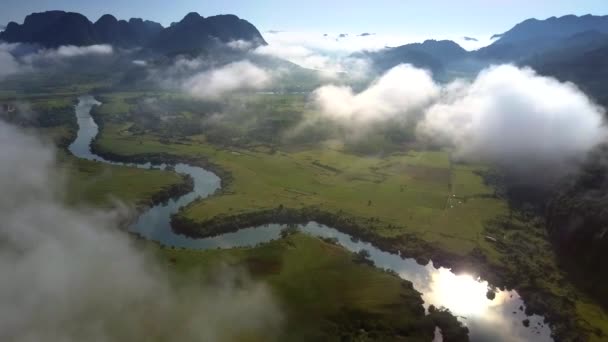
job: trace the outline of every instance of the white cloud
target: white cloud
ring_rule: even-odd
[[[604,125],[604,110],[593,103],[588,97],[572,84],[560,82],[554,79],[540,76],[530,69],[522,69],[509,65],[503,65],[485,70],[471,83],[459,82],[446,87],[440,101],[428,109],[425,118],[418,126],[420,136],[438,142],[454,146],[458,154],[465,157],[497,162],[506,161],[517,163],[548,161],[558,161],[585,153],[607,137]]]
[[[386,120],[399,116],[405,116],[418,112],[431,103],[439,94],[440,88],[434,82],[431,75],[427,71],[415,68],[410,65],[399,65],[389,71],[373,83],[365,90],[357,94],[350,87],[329,85],[319,88],[313,92],[312,100],[323,116],[336,120],[346,120],[351,124],[355,124]]]
[[[111,56],[114,52],[113,46],[108,45],[93,45],[89,46],[80,47],[74,46],[62,46],[55,49],[43,49],[31,54],[26,55],[20,58],[24,62],[28,64],[34,64],[38,63],[42,64],[55,63],[71,58],[91,56]]]
[[[365,137],[356,134],[362,130],[392,119],[415,124],[418,140],[452,148],[455,156],[470,160],[519,166],[541,167],[549,165],[558,168],[585,154],[608,137],[604,120],[605,110],[595,104],[573,84],[560,82],[555,79],[538,75],[533,70],[510,65],[494,66],[483,71],[472,81],[461,80],[442,85],[435,83],[427,72],[408,65],[400,65],[390,70],[361,92],[356,93],[349,87],[329,85],[318,88],[311,98],[320,115],[352,128],[354,136]],[[314,117],[307,119],[304,124],[314,124]]]
[[[237,40],[227,43],[227,46],[231,48],[236,50],[240,50],[244,51],[249,50],[253,47],[253,43],[250,41],[240,40]]]
[[[23,68],[17,60],[12,54],[13,44],[6,44],[0,43],[0,79],[5,78],[3,77],[9,76],[21,72]]]
[[[109,45],[95,45],[82,47],[70,46],[62,46],[56,49],[38,49],[31,45],[18,43],[12,44],[0,43],[0,78],[11,75],[59,65],[66,65],[70,58],[84,57],[91,56],[111,56],[114,52],[113,48]]]
[[[332,38],[324,37],[320,34],[312,34],[288,32],[272,32],[265,35],[270,45],[257,47],[254,52],[261,55],[271,56],[287,60],[305,68],[317,70],[321,72],[324,77],[331,78],[335,78],[340,74],[347,74],[353,79],[361,79],[367,77],[371,66],[367,60],[350,56],[351,52],[335,42]]]
[[[74,57],[90,55],[110,55],[114,53],[112,46],[108,45],[93,45],[89,46],[85,46],[81,47],[73,46],[62,46],[54,50],[47,50],[51,56],[55,55],[59,57]]]
[[[429,37],[431,36],[395,35],[378,33],[363,36],[359,33],[352,33],[340,38],[341,33],[299,32],[281,31],[267,31],[264,35],[269,45],[256,48],[255,53],[281,58],[306,68],[318,70],[327,78],[335,78],[341,74],[346,74],[356,81],[370,76],[371,66],[369,60],[350,56],[354,53],[365,50],[372,51],[390,47],[395,47],[411,43],[422,42],[427,39],[449,39],[455,41],[466,49],[475,49],[490,44],[489,40],[482,38],[477,42],[465,40],[463,35],[456,35],[452,37],[442,36]]]
[[[338,54],[345,55],[364,50],[374,51],[387,47],[395,47],[412,43],[420,43],[428,39],[443,40],[453,40],[467,50],[474,50],[488,45],[492,42],[487,35],[483,35],[475,36],[479,41],[468,41],[464,38],[467,34],[435,35],[423,34],[416,35],[412,34],[402,34],[374,33],[373,35],[361,36],[359,32],[347,34],[349,35],[340,39],[339,35],[342,33],[330,32],[305,32],[283,31],[273,31],[271,32],[265,32],[264,36],[269,45],[290,46],[301,46],[314,51],[324,54]]]
[[[248,61],[239,61],[224,66],[203,71],[185,79],[181,85],[182,89],[192,95],[200,98],[215,99],[220,97],[226,94],[246,90],[255,90],[262,89],[270,84],[272,78],[269,72],[255,65]]]
[[[263,283],[258,283],[233,270],[222,270],[220,277],[202,277],[199,273],[192,280],[172,281],[166,264],[147,254],[118,228],[118,212],[77,209],[65,206],[60,196],[62,179],[55,166],[55,152],[36,139],[0,122],[0,186],[4,196],[0,197],[0,243],[0,272],[3,276],[0,286],[0,340],[20,342],[43,340],[73,342],[86,340],[100,342],[149,340],[216,341],[257,334],[272,340],[280,329],[281,315],[271,293]]]

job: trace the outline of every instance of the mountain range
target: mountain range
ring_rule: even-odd
[[[452,41],[440,41],[428,40],[423,43],[408,44],[401,46],[378,51],[369,55],[377,59],[380,65],[392,60],[399,62],[412,56],[414,65],[417,58],[422,54],[426,55],[430,65],[438,61],[445,64],[472,58],[484,61],[495,62],[521,62],[554,50],[567,49],[583,49],[598,48],[608,43],[608,16],[594,16],[590,15],[580,16],[569,15],[558,18],[554,17],[545,20],[529,19],[516,25],[505,33],[494,35],[497,39],[490,45],[469,53]],[[385,67],[393,67],[392,63],[388,63]]]
[[[218,15],[205,18],[196,13],[190,13],[180,21],[166,28],[156,22],[134,18],[128,21],[120,20],[109,14],[103,16],[94,23],[82,14],[62,11],[48,11],[28,15],[22,25],[11,21],[0,35],[0,41],[11,43],[27,43],[39,45],[46,48],[50,48],[66,45],[83,46],[97,44],[108,44],[125,48],[134,48],[139,47],[168,55],[187,53],[197,54],[212,49],[216,43],[225,43],[236,40],[248,41],[253,47],[266,44],[262,36],[255,26],[248,22],[233,15]]]
[[[445,81],[458,77],[475,75],[479,70],[496,63],[512,63],[523,66],[531,66],[540,73],[576,83],[602,104],[608,104],[608,92],[604,91],[604,80],[608,78],[608,16],[569,16],[553,17],[544,20],[530,19],[523,21],[504,33],[494,35],[495,41],[490,45],[475,51],[467,51],[451,40],[432,40],[374,51],[363,51],[352,55],[370,60],[375,71],[380,73],[402,63],[407,63],[430,70],[437,79]],[[226,51],[225,43],[240,40],[252,48],[267,44],[257,28],[249,22],[234,15],[218,15],[205,18],[196,13],[189,13],[180,21],[165,27],[156,22],[134,18],[129,20],[120,20],[109,14],[103,16],[93,23],[82,14],[62,11],[50,11],[28,15],[22,25],[11,21],[0,34],[0,41],[12,43],[28,43],[47,48],[69,45],[82,46],[96,44],[109,44],[126,49],[139,48],[146,52],[170,56],[183,54],[194,55],[220,55],[224,58],[236,58]]]
[[[512,63],[522,66],[530,66],[542,74],[555,77],[561,80],[574,82],[602,104],[608,105],[608,94],[605,90],[605,81],[608,77],[608,16],[595,16],[591,15],[579,16],[569,15],[558,18],[554,17],[544,20],[530,19],[516,25],[511,29],[501,34],[495,35],[497,39],[490,45],[475,51],[466,51],[454,42],[428,40],[423,43],[409,44],[392,48],[386,48],[378,51],[358,53],[354,56],[364,56],[370,59],[378,73],[402,63],[408,63],[431,70],[436,78],[443,80],[461,76],[474,75],[480,70],[492,64],[503,63]]]

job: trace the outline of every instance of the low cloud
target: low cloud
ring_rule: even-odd
[[[321,118],[333,120],[357,133],[378,123],[386,123],[390,120],[414,123],[418,142],[425,142],[434,146],[449,147],[455,158],[499,164],[513,169],[520,168],[525,172],[537,171],[547,167],[566,172],[565,166],[585,156],[588,151],[607,139],[607,133],[604,121],[605,110],[596,104],[574,85],[536,74],[533,70],[509,65],[495,66],[482,71],[473,81],[460,80],[444,85],[435,83],[427,72],[408,65],[400,65],[390,70],[361,92],[355,93],[351,88],[330,85],[314,90],[311,100]],[[362,139],[366,136],[354,134]]]
[[[264,284],[253,281],[235,270],[222,270],[217,277],[202,277],[199,273],[193,278],[175,283],[166,271],[169,266],[142,251],[116,226],[122,211],[100,211],[88,209],[76,209],[62,205],[61,190],[62,178],[55,165],[55,152],[38,140],[0,121],[0,187],[4,191],[0,201],[0,272],[4,275],[0,287],[0,341],[123,341],[147,340],[222,341],[244,336],[262,336],[264,340],[274,339],[280,327],[281,316],[270,292]]]
[[[246,60],[228,64],[224,66],[202,71],[184,80],[181,86],[182,89],[193,96],[206,99],[216,99],[226,94],[242,91],[263,89],[271,83],[272,75],[268,72]]]
[[[148,65],[147,61],[143,60],[133,60],[132,63],[137,66],[144,67],[146,67]]]
[[[401,116],[406,119],[410,115],[418,112],[439,96],[440,88],[433,80],[431,74],[424,70],[415,68],[410,65],[400,65],[390,70],[374,82],[366,89],[359,93],[355,93],[351,87],[330,85],[316,89],[312,95],[312,101],[323,116],[336,120],[345,120],[350,124],[363,124],[375,121],[381,121]]]
[[[342,32],[268,31],[263,35],[270,46],[274,45],[287,46],[293,45],[306,47],[308,49],[324,54],[335,54],[348,55],[354,52],[365,50],[372,51],[378,50],[387,47],[395,47],[412,43],[420,43],[428,39],[441,40],[453,40],[467,50],[474,50],[493,43],[489,36],[480,35],[476,35],[477,41],[469,41],[463,38],[469,35],[468,33],[460,34],[454,33],[450,35],[434,35],[427,32],[417,33],[412,32],[407,34],[393,34],[380,32],[370,33],[367,35],[363,35],[358,32],[353,32],[343,37],[339,37]]]
[[[23,71],[23,67],[13,55],[12,52],[14,48],[14,44],[6,44],[0,43],[0,80],[6,77]]]
[[[107,57],[114,54],[114,50],[112,46],[108,45],[93,45],[89,46],[80,47],[74,46],[62,46],[55,49],[43,49],[34,53],[28,54],[20,58],[23,63],[35,65],[38,64],[46,65],[56,63],[60,63],[66,60],[81,57]]]
[[[291,34],[284,32],[277,32],[270,35],[269,45],[257,47],[254,51],[256,54],[280,58],[291,62],[305,68],[321,71],[321,75],[327,78],[335,78],[341,74],[347,75],[353,79],[361,79],[368,76],[370,69],[370,63],[366,59],[353,57],[349,56],[351,52],[342,49],[332,43],[328,44],[318,44],[329,38],[323,37],[311,40],[284,40],[283,36],[291,37]]]
[[[64,58],[85,56],[92,55],[111,55],[114,51],[111,45],[92,45],[90,46],[85,46],[81,47],[73,46],[62,46],[54,50],[45,50],[41,53],[45,53],[51,57],[59,57]]]
[[[62,46],[55,49],[40,49],[36,46],[25,44],[10,44],[0,43],[0,79],[12,75],[47,68],[59,66],[72,66],[73,59],[91,57],[105,58],[114,54],[114,49],[109,45],[96,45],[80,47],[72,46]],[[92,62],[88,61],[89,65]]]
[[[446,87],[440,101],[428,109],[424,119],[418,126],[419,135],[423,138],[454,147],[456,154],[471,159],[478,159],[494,162],[517,162],[521,163],[542,161],[557,162],[584,154],[607,137],[604,122],[604,110],[595,104],[573,84],[560,82],[554,79],[537,75],[533,70],[509,65],[504,65],[490,68],[484,71],[471,83],[456,83]]]
[[[245,51],[250,50],[253,46],[253,42],[249,41],[241,40],[236,40],[228,43],[227,42],[227,46],[231,48],[236,50]]]

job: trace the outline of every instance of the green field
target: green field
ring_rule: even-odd
[[[391,340],[426,341],[431,339],[435,324],[432,317],[425,315],[420,296],[407,281],[356,260],[355,255],[342,248],[316,238],[300,234],[296,234],[258,247],[225,250],[195,251],[159,247],[154,243],[146,243],[147,248],[173,269],[171,273],[179,281],[192,282],[191,274],[209,273],[221,265],[228,265],[232,268],[242,270],[257,280],[267,282],[279,305],[284,320],[278,340],[302,341],[317,340],[339,341],[344,339],[353,340]],[[59,172],[67,179],[65,198],[69,205],[104,207],[116,205],[116,201],[139,206],[146,206],[155,195],[171,186],[183,181],[177,173],[115,166],[75,158],[62,149],[57,150]],[[39,134],[60,144],[73,135],[73,127],[63,126],[35,129]],[[242,340],[266,340],[255,335]],[[50,106],[52,102],[43,102]]]
[[[220,217],[229,217],[283,206],[294,209],[315,207],[330,213],[339,213],[380,238],[389,239],[396,248],[433,257],[435,250],[474,262],[468,270],[482,272],[496,282],[509,284],[527,295],[527,301],[531,306],[560,315],[560,320],[570,320],[569,324],[554,325],[554,329],[567,333],[573,325],[588,331],[608,331],[608,317],[602,309],[570,284],[558,266],[542,224],[511,211],[505,201],[495,194],[495,189],[484,183],[482,175],[488,168],[482,165],[469,165],[452,162],[448,151],[433,151],[407,148],[403,151],[367,156],[353,153],[334,141],[281,148],[280,138],[258,141],[258,132],[245,139],[226,145],[233,139],[221,138],[221,144],[212,143],[205,133],[190,135],[166,134],[175,128],[170,120],[153,129],[143,129],[131,114],[143,93],[104,94],[104,104],[95,110],[98,119],[103,120],[103,129],[96,143],[99,150],[125,156],[163,153],[208,161],[231,175],[223,191],[207,199],[196,201],[179,214],[201,223]],[[112,205],[117,199],[136,206],[146,206],[154,196],[181,181],[181,177],[169,172],[118,167],[79,160],[60,151],[60,166],[68,176],[67,202],[78,205],[89,203],[98,206]],[[74,98],[69,96],[58,97],[30,97],[39,111],[58,117],[43,120],[45,134],[63,147],[74,135],[73,115],[69,115]],[[315,285],[292,273],[284,273],[280,275],[263,274],[289,308],[290,316],[297,317],[301,309],[309,317],[317,310],[336,318],[334,305],[318,308],[285,289],[287,278],[300,279],[298,286],[316,286],[327,291],[336,291],[328,273]],[[211,252],[163,251],[178,254],[168,257],[181,260],[177,268],[206,264],[208,260],[233,259],[240,263],[254,253],[271,254],[278,260],[280,243],[261,248]],[[277,99],[263,98],[257,108],[263,112],[265,103],[283,103],[277,122],[287,122],[286,113],[300,106],[300,99],[277,95]],[[290,328],[309,336],[323,336],[332,325],[326,319],[300,323]],[[172,95],[162,95],[171,103],[175,100],[185,109],[173,117],[190,124],[196,120],[195,102]],[[412,245],[412,235],[434,249],[426,251]],[[236,130],[244,135],[257,128],[256,124],[245,123]],[[317,267],[313,260],[303,258],[296,268]],[[318,248],[313,245],[322,243],[312,238],[301,250]],[[298,261],[296,256],[282,255],[289,263]],[[487,240],[486,236],[499,238],[498,244]],[[589,340],[601,340],[600,335],[591,334]],[[159,95],[147,92],[146,97]]]
[[[205,134],[174,137],[152,131],[131,130],[134,124],[129,120],[130,98],[140,94],[121,94],[115,97],[106,94],[103,99],[109,104],[99,107],[95,114],[106,123],[96,143],[100,150],[124,156],[164,153],[181,157],[207,160],[231,175],[231,180],[221,193],[192,204],[180,214],[201,224],[216,217],[228,217],[282,206],[295,209],[313,207],[347,216],[377,236],[390,239],[397,248],[408,249],[408,236],[414,236],[451,255],[478,260],[469,270],[474,272],[484,269],[485,274],[498,282],[507,284],[525,292],[531,306],[551,311],[571,325],[553,326],[562,333],[571,332],[573,324],[588,331],[608,331],[608,315],[588,298],[569,283],[558,267],[544,228],[528,218],[514,216],[506,202],[494,194],[495,190],[485,183],[481,174],[488,168],[481,165],[465,165],[452,162],[447,151],[410,150],[405,153],[393,153],[381,156],[361,156],[344,151],[339,145],[330,143],[285,150],[263,144],[246,146],[220,146],[209,143]],[[485,239],[488,235],[499,239],[498,244]],[[602,339],[593,333],[589,339]]]
[[[147,170],[115,166],[75,158],[71,156],[63,155],[60,160],[59,167],[68,177],[66,199],[69,204],[79,204],[88,203],[97,206],[113,206],[118,201],[131,205],[142,207],[150,206],[152,199],[155,195],[183,182],[182,178],[176,173],[158,170]]]
[[[447,152],[412,151],[381,158],[375,157],[362,157],[327,147],[319,147],[297,152],[280,151],[273,153],[262,147],[248,150],[216,147],[205,142],[204,136],[193,136],[170,141],[151,135],[134,134],[129,131],[130,123],[118,124],[109,123],[105,127],[96,143],[100,149],[125,156],[162,152],[185,157],[205,157],[232,175],[233,180],[221,195],[191,205],[183,214],[197,221],[203,222],[219,215],[232,215],[283,206],[290,208],[317,206],[331,212],[341,211],[365,222],[366,226],[380,236],[393,237],[406,233],[413,233],[453,253],[464,255],[476,247],[486,245],[481,235],[485,220],[508,212],[505,203],[497,198],[479,197],[493,192],[483,182],[481,177],[475,173],[476,169],[451,165]],[[103,106],[99,113],[104,116],[109,110],[114,120],[117,114],[113,109],[125,107],[116,105]],[[378,218],[374,223],[369,224],[369,218]],[[455,191],[450,187],[453,182]]]
[[[337,246],[303,234],[294,234],[285,239],[271,242],[258,247],[226,250],[196,251],[162,248],[161,255],[180,275],[205,274],[221,263],[236,269],[243,269],[255,279],[267,282],[278,300],[285,319],[279,341],[325,341],[356,340],[427,341],[431,340],[434,325],[425,317],[419,293],[413,290],[410,283],[366,264],[355,261],[354,255]]]

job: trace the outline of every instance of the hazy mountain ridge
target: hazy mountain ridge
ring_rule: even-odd
[[[103,16],[93,25],[98,39],[100,43],[109,44],[123,47],[138,46],[142,46],[148,43],[152,38],[158,34],[164,29],[162,25],[155,22],[133,18],[128,21],[122,20],[118,20],[112,15],[107,14]]]
[[[530,19],[523,21],[504,33],[494,36],[500,38],[492,44],[486,47],[480,49],[473,53],[479,58],[500,61],[515,61],[524,60],[538,54],[546,52],[547,50],[559,47],[562,42],[585,32],[589,32],[608,33],[608,16],[596,16],[590,15],[580,16],[569,15],[558,18],[552,17],[545,20]]]
[[[601,16],[587,15],[583,16],[567,15],[559,18],[552,17],[545,20],[531,19],[526,20],[516,25],[511,29],[500,35],[500,39],[493,44],[503,44],[523,42],[527,41],[532,38],[545,37],[566,38],[585,31],[596,31],[608,33],[608,16]]]
[[[234,15],[219,15],[205,18],[196,13],[189,13],[183,20],[159,32],[150,43],[149,47],[156,51],[171,55],[183,53],[195,54],[215,45],[217,43],[226,43],[240,40],[248,42],[254,47],[267,44],[262,36],[256,27],[245,20],[241,19]]]
[[[558,18],[553,17],[546,20],[528,19],[502,34],[494,35],[497,39],[493,44],[475,51],[467,51],[452,41],[440,41],[428,40],[423,43],[410,44],[356,55],[370,58],[376,70],[382,72],[404,62],[432,71],[437,79],[446,79],[455,76],[473,75],[483,68],[495,63],[512,63],[531,66],[545,74],[580,83],[585,88],[590,79],[597,80],[590,65],[584,64],[587,58],[593,57],[595,67],[602,64],[603,60],[608,60],[604,47],[608,47],[608,16],[576,16],[571,15]],[[596,97],[599,91],[592,91]]]
[[[382,72],[403,63],[409,63],[416,67],[426,69],[430,71],[435,75],[439,76],[444,74],[451,63],[460,61],[464,59],[468,56],[468,52],[456,43],[450,40],[427,40],[422,43],[414,43],[392,48],[387,48],[377,51],[367,51],[352,55],[355,57],[369,58],[377,71]]]
[[[250,42],[253,47],[266,44],[262,36],[255,26],[248,22],[233,15],[221,15],[204,18],[196,13],[190,13],[181,21],[167,28],[156,22],[133,18],[128,21],[116,19],[113,15],[104,15],[97,22],[93,23],[83,15],[78,13],[59,11],[50,11],[39,13],[34,13],[27,16],[22,24],[12,22],[8,24],[5,31],[0,33],[0,40],[10,43],[24,43],[37,44],[47,48],[52,48],[64,45],[84,46],[98,44],[109,44],[126,48],[144,47],[159,52],[171,54],[183,51],[190,52],[200,52],[206,49],[212,48],[215,41],[225,43],[235,40]]]

